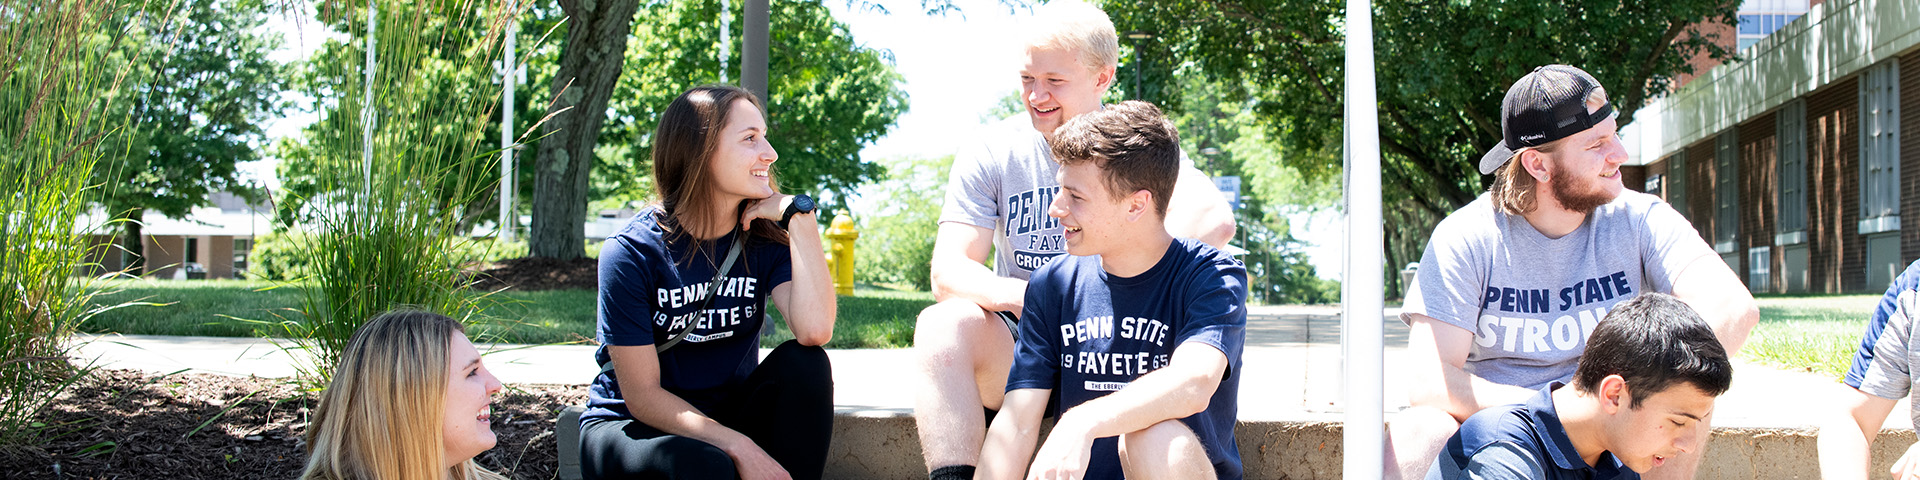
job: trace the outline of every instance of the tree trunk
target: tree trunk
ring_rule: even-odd
[[[141,220],[144,215],[144,209],[136,208],[127,211],[122,218],[123,231],[122,238],[123,257],[126,261],[123,266],[124,271],[134,276],[144,276],[144,246]]]
[[[542,127],[544,137],[539,143],[532,218],[528,239],[531,256],[567,259],[582,257],[589,176],[595,158],[593,152],[599,132],[605,120],[608,102],[620,74],[638,0],[559,0],[560,5],[569,18],[567,37],[551,91],[554,99],[547,113],[552,116]]]

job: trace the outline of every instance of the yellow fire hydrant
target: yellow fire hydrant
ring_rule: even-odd
[[[849,215],[844,211],[838,211],[825,235],[829,241],[830,247],[828,254],[829,265],[836,293],[842,295],[852,295],[854,287],[855,240],[859,237],[859,233]]]

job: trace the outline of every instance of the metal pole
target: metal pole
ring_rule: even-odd
[[[769,0],[745,0],[743,17],[744,22],[741,86],[759,97],[763,103],[770,104],[771,100],[768,96],[768,78],[770,9]]]
[[[1347,0],[1345,136],[1347,231],[1347,266],[1343,286],[1343,347],[1346,351],[1346,384],[1343,470],[1348,478],[1382,479],[1384,466],[1383,331],[1384,282],[1382,260],[1381,175],[1370,0]]]
[[[1134,63],[1136,72],[1132,97],[1136,100],[1142,100],[1141,90],[1142,62],[1142,55],[1139,47],[1140,41],[1136,38],[1133,42]]]
[[[516,223],[513,213],[514,195],[514,144],[512,136],[515,100],[516,75],[518,68],[516,64],[517,6],[511,0],[507,5],[509,16],[506,27],[504,55],[502,64],[503,102],[501,110],[501,128],[500,211],[496,239],[503,242],[513,242]]]
[[[363,106],[361,118],[363,125],[363,184],[364,192],[371,200],[371,172],[375,118],[373,111],[373,83],[376,65],[375,56],[377,25],[376,8],[374,0],[367,0],[367,29],[363,93]]]
[[[719,53],[720,69],[719,67],[720,83],[728,83],[728,68],[731,50],[731,33],[730,26],[731,20],[728,0],[720,0],[720,29],[719,36],[720,42]]]

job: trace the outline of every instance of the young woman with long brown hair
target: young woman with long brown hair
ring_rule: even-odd
[[[587,412],[582,417],[582,464],[586,478],[819,478],[823,471],[832,422],[832,371],[822,346],[831,338],[836,304],[810,197],[779,193],[770,167],[779,156],[765,138],[767,129],[757,97],[734,86],[703,86],[680,95],[665,110],[653,139],[654,181],[660,200],[607,240],[601,254],[597,335],[603,347],[595,356],[604,367],[591,386]],[[780,344],[761,362],[758,348],[768,299],[779,309],[797,339]]]

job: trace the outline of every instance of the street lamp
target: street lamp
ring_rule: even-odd
[[[1154,38],[1154,34],[1148,32],[1135,30],[1136,31],[1129,31],[1124,34],[1128,39],[1132,40],[1136,73],[1133,91],[1133,96],[1136,101],[1142,99],[1141,90],[1142,62],[1141,60],[1140,41],[1143,40]]]

